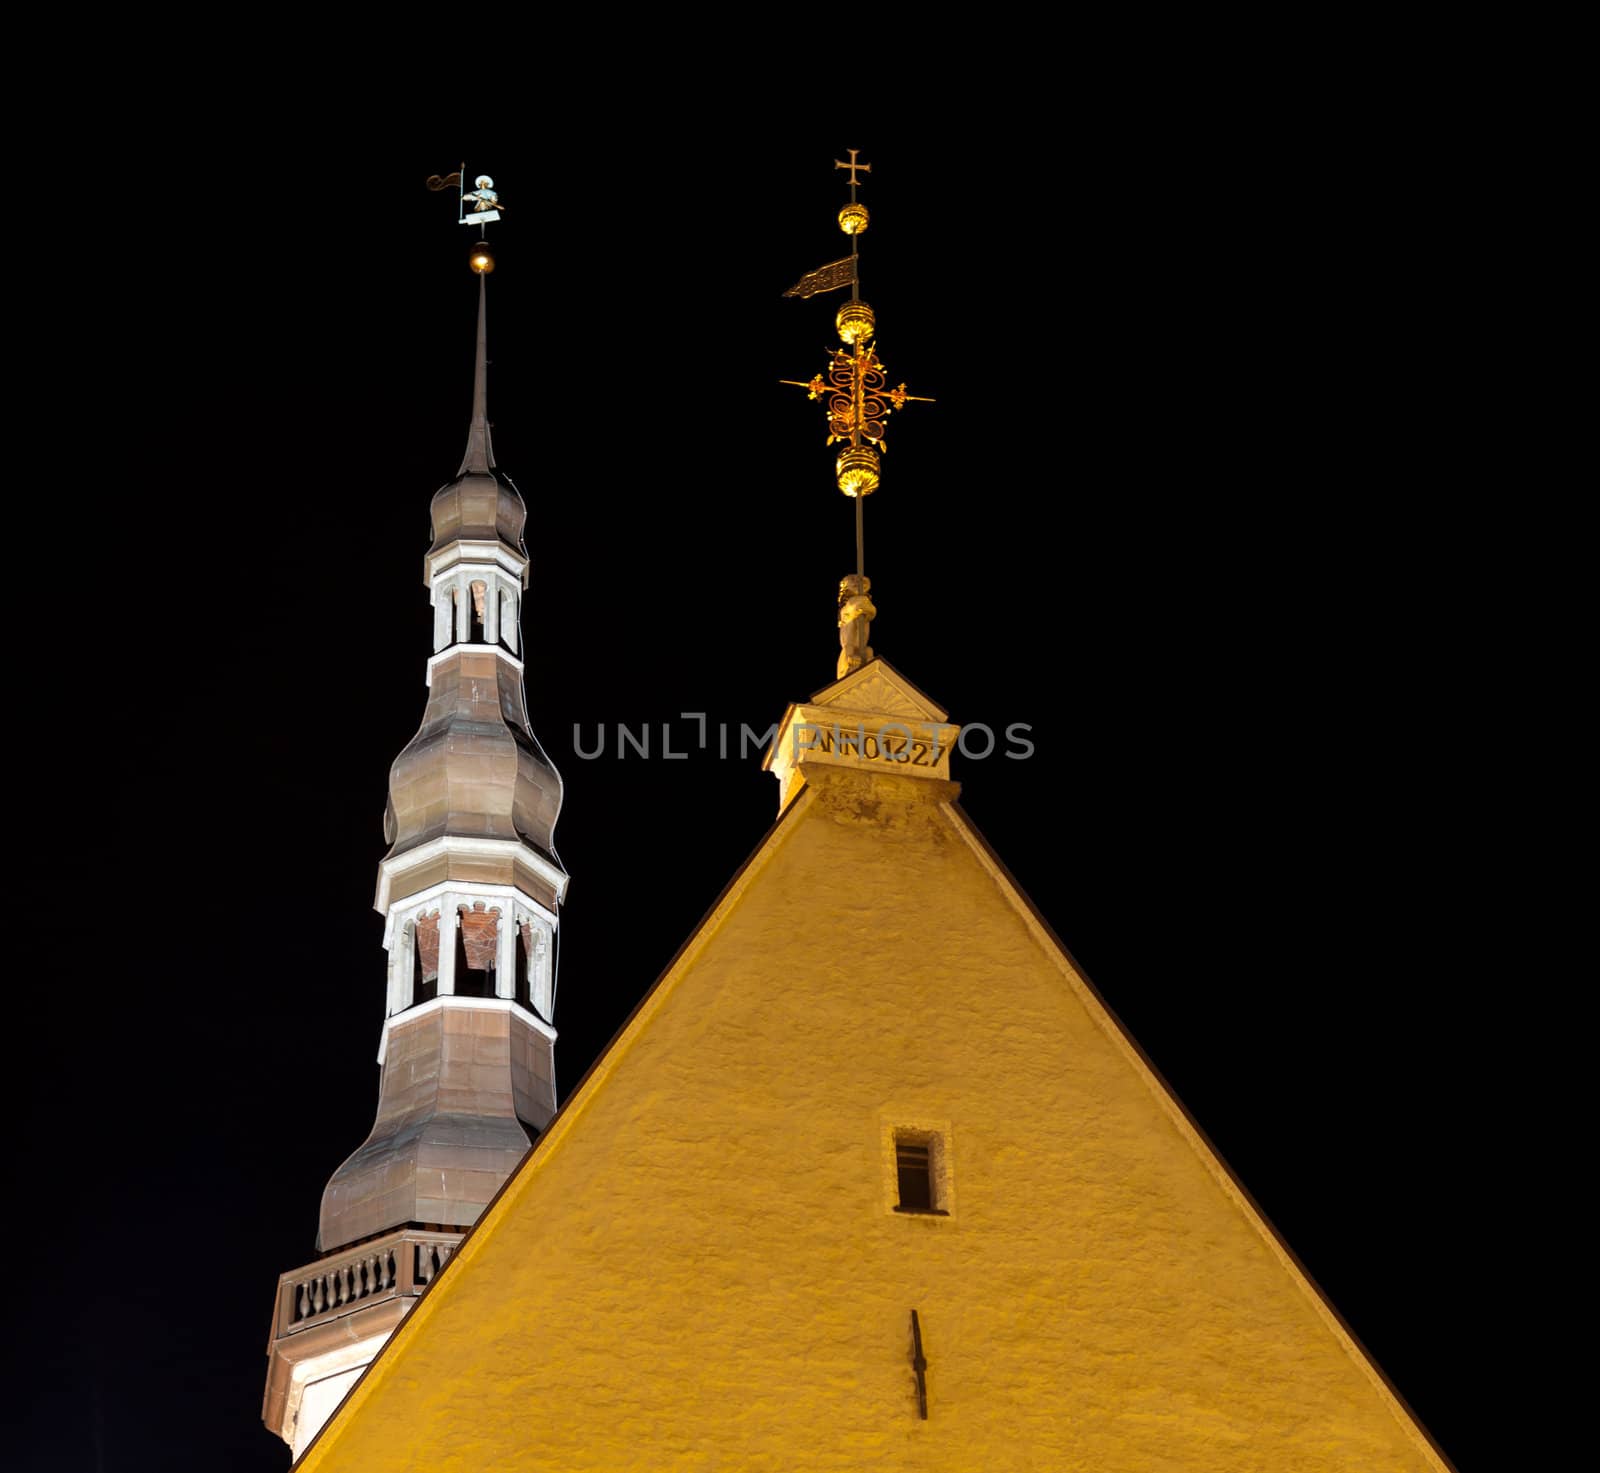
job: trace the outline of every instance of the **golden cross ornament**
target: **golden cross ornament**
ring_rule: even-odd
[[[858,170],[862,172],[871,172],[872,165],[857,162],[858,150],[853,148],[848,150],[850,157],[849,162],[834,160],[834,169],[847,169],[851,172],[849,182],[853,191],[859,184],[856,175]]]

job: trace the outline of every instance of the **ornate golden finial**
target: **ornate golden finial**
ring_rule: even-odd
[[[909,394],[905,384],[889,390],[887,372],[873,345],[876,326],[874,310],[859,297],[859,239],[871,220],[866,207],[857,201],[858,173],[871,172],[871,165],[859,161],[857,149],[849,149],[849,161],[834,159],[834,168],[849,170],[850,200],[838,213],[838,226],[851,240],[851,255],[807,274],[784,295],[805,297],[849,285],[852,293],[836,312],[835,327],[846,348],[830,350],[826,378],[820,372],[807,381],[780,380],[807,390],[809,400],[825,400],[829,446],[847,441],[835,460],[836,485],[856,502],[857,571],[841,583],[839,597],[840,654],[838,672],[840,679],[874,658],[868,641],[870,621],[876,614],[864,568],[863,500],[879,487],[886,419],[912,401],[935,402],[927,397]]]
[[[876,323],[873,308],[859,297],[857,238],[867,225],[867,210],[853,200],[840,213],[840,226],[852,239],[852,256],[808,274],[785,295],[809,295],[849,284],[853,295],[836,312],[835,327],[848,349],[831,351],[827,380],[820,374],[807,381],[783,380],[779,382],[806,388],[812,401],[827,395],[828,445],[848,440],[849,446],[836,460],[836,483],[845,494],[859,499],[877,489],[881,476],[878,453],[884,449],[884,423],[891,412],[912,401],[934,402],[926,397],[909,394],[905,384],[886,391],[887,373],[872,344]],[[852,197],[856,186],[855,170],[870,171],[871,166],[857,162],[858,150],[851,149],[849,163],[835,159],[835,167],[851,170]]]

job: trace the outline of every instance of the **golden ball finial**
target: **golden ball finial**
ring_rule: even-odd
[[[836,465],[837,481],[840,490],[848,496],[855,497],[870,495],[878,486],[880,477],[878,452],[869,446],[853,446],[845,449],[838,457]]]
[[[481,275],[491,272],[494,268],[494,258],[485,242],[479,242],[473,248],[469,258],[469,265],[474,272]]]
[[[836,315],[836,327],[842,340],[853,346],[870,340],[873,335],[875,326],[875,316],[872,309],[865,301],[846,301],[839,309]]]
[[[864,232],[869,224],[870,216],[866,206],[857,202],[852,202],[841,208],[838,217],[839,228],[847,235],[853,236]]]

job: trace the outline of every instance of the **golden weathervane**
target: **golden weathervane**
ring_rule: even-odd
[[[859,238],[871,221],[867,208],[857,200],[858,173],[871,172],[871,164],[858,162],[858,150],[850,149],[848,162],[835,159],[834,168],[849,170],[850,200],[837,215],[839,227],[851,240],[850,255],[807,274],[784,295],[806,297],[849,285],[852,296],[836,312],[835,326],[846,348],[830,350],[828,369],[807,381],[780,380],[807,390],[809,400],[824,400],[828,421],[828,446],[847,441],[835,461],[838,488],[856,501],[857,571],[840,584],[840,653],[838,671],[840,679],[874,657],[866,641],[870,619],[876,616],[864,570],[863,499],[877,489],[881,476],[880,453],[885,450],[885,420],[909,402],[935,402],[928,397],[910,394],[905,384],[889,390],[887,372],[874,347],[875,315],[859,293]]]
[[[831,350],[827,377],[818,374],[808,381],[784,380],[780,382],[807,389],[810,400],[826,399],[829,433],[826,444],[850,442],[837,458],[836,475],[839,489],[855,499],[876,491],[881,475],[879,453],[885,449],[883,421],[910,401],[935,402],[929,398],[908,393],[905,383],[886,391],[887,373],[874,348],[875,316],[870,305],[859,299],[859,237],[870,223],[869,211],[856,200],[857,172],[870,172],[872,165],[858,162],[858,150],[851,148],[849,161],[834,160],[835,169],[849,169],[851,198],[838,215],[839,228],[851,239],[851,256],[810,273],[784,295],[807,296],[849,285],[852,297],[836,313],[835,326],[847,348]]]

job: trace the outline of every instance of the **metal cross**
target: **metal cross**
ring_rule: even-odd
[[[858,182],[856,176],[857,171],[871,172],[871,164],[862,164],[857,162],[858,149],[848,149],[850,156],[849,162],[834,160],[835,169],[848,169],[850,173],[850,185],[853,191],[857,186]]]
[[[916,1376],[919,1411],[921,1420],[928,1420],[925,1372],[928,1364],[924,1355],[918,1313],[914,1308],[911,1312],[911,1324],[913,1340],[913,1352],[911,1363]]]

